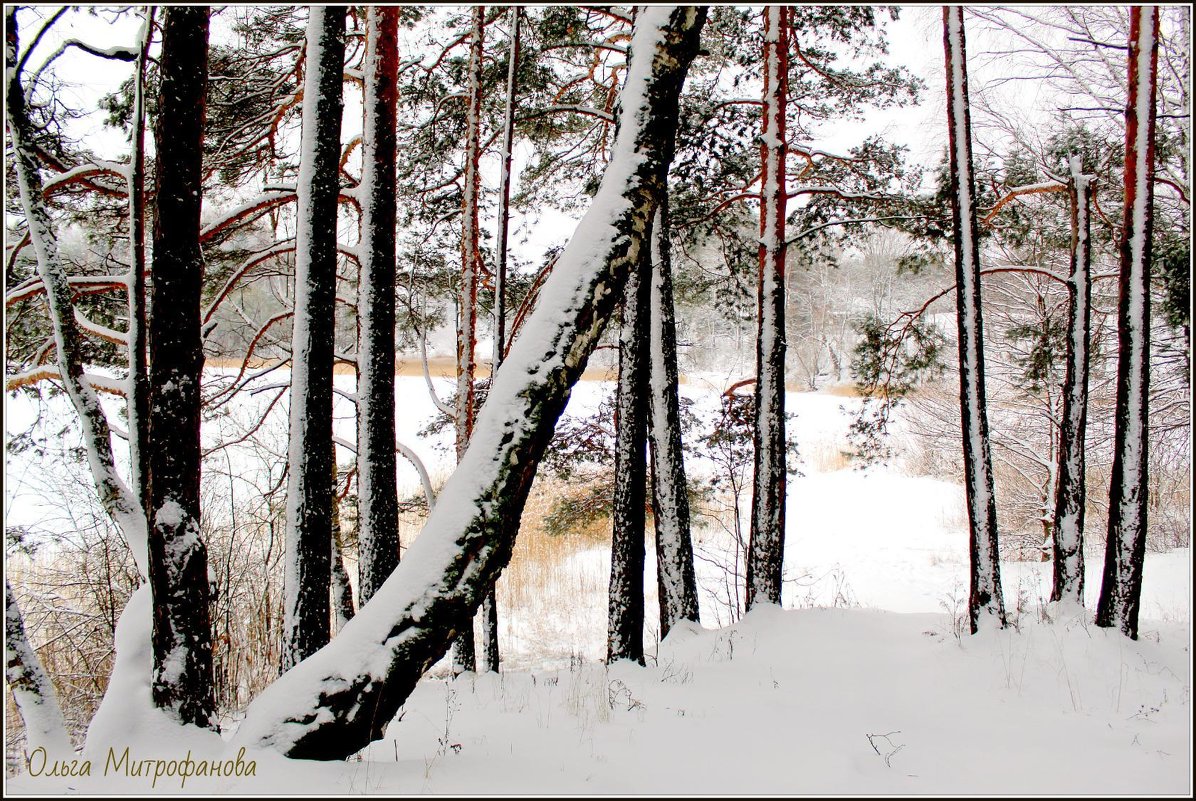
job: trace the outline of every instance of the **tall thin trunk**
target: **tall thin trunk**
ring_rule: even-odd
[[[358,305],[359,345],[358,352],[357,429],[359,576],[359,599],[365,605],[398,564],[399,554],[395,442],[395,293],[396,153],[398,48],[397,40],[399,8],[371,6],[366,9],[366,52],[364,64],[364,95],[363,164],[360,191],[362,200]]]
[[[505,100],[502,157],[500,176],[497,243],[497,258],[495,270],[494,329],[494,348],[492,362],[492,381],[502,363],[506,342],[505,299],[508,248],[510,188],[515,114],[516,83],[520,46],[520,6],[512,6],[509,12],[510,35],[507,88]],[[500,662],[496,590],[492,587],[481,605],[482,629],[482,671],[498,672]]]
[[[785,180],[789,33],[786,7],[775,6],[765,7],[763,125],[761,152],[762,173],[758,299],[757,374],[753,436],[754,463],[751,527],[747,567],[746,604],[749,610],[757,603],[781,604],[785,530],[786,478],[785,383],[785,298],[784,294],[786,193]]]
[[[1130,12],[1128,100],[1126,109],[1125,194],[1120,252],[1119,341],[1113,465],[1109,497],[1109,523],[1103,579],[1096,617],[1097,626],[1116,627],[1134,640],[1137,635],[1147,523],[1148,481],[1148,415],[1151,252],[1159,13],[1157,7],[1133,7]]]
[[[971,148],[963,14],[962,7],[944,7],[943,13],[952,194],[952,210],[955,251],[960,374],[960,397],[966,493],[969,517],[970,584],[969,617],[972,634],[988,622],[1005,627],[1004,601],[1001,589],[996,508],[986,408],[983,353],[983,332],[974,173]]]
[[[330,577],[332,490],[329,480],[333,455],[332,430],[332,391],[335,325],[336,237],[345,21],[346,8],[312,6],[308,23],[300,173],[297,185],[298,217],[296,244],[295,312],[293,326],[284,600],[282,667],[287,670],[325,645],[330,637]]]
[[[681,620],[699,621],[699,612],[690,528],[690,513],[680,425],[676,332],[671,271],[668,202],[667,194],[661,200],[652,228],[648,339],[649,361],[649,437],[652,473],[661,639],[665,638],[675,623]]]
[[[647,388],[649,364],[647,349],[651,279],[651,246],[641,250],[641,260],[627,280],[622,316],[616,406],[615,480],[612,517],[611,569],[608,600],[608,636],[607,663],[623,658],[644,664],[643,630],[645,617],[644,605],[646,440],[647,436],[648,394]]]
[[[6,681],[19,711],[25,728],[26,754],[31,753],[40,747],[46,750],[49,760],[66,758],[74,752],[66,729],[65,720],[52,683],[27,637],[22,616],[13,591],[5,577],[5,641]]]
[[[1090,218],[1090,208],[1093,176],[1082,174],[1078,157],[1072,157],[1070,168],[1069,193],[1072,225],[1071,266],[1068,282],[1069,301],[1067,355],[1056,476],[1056,494],[1052,528],[1054,572],[1051,601],[1065,600],[1083,606],[1084,576],[1083,541],[1086,498],[1086,469],[1085,436],[1088,397],[1091,275]]]
[[[978,230],[974,200],[974,176],[972,164],[963,16],[962,8],[944,8],[944,36],[948,94],[948,112],[957,288],[957,311],[960,363],[960,395],[966,492],[968,501],[970,569],[969,617],[971,632],[976,633],[985,621],[995,621],[998,626],[1005,626],[1003,598],[1000,585],[996,509],[985,400]]]
[[[480,138],[485,7],[479,6],[473,9],[472,20],[470,58],[468,70],[468,105],[466,133],[461,253],[462,265],[460,283],[457,340],[457,386],[455,416],[456,432],[456,454],[459,462],[467,449],[473,432],[475,413],[475,374],[476,320],[479,252]],[[473,627],[463,627],[453,648],[452,667],[454,674],[477,670]]]
[[[200,331],[203,260],[199,242],[202,189],[202,163],[208,64],[209,8],[201,6],[167,8],[164,13],[159,104],[155,125],[156,177],[151,300],[149,394],[150,583],[153,595],[153,703],[170,711],[183,722],[201,726],[215,725],[207,554],[200,534],[200,387],[204,359]]]
[[[149,399],[146,333],[147,327],[145,233],[144,166],[145,110],[144,106],[145,66],[153,27],[154,7],[146,7],[133,80],[133,120],[128,187],[129,201],[130,272],[128,282],[128,306],[129,310],[128,347],[129,368],[127,410],[129,434],[131,489],[148,515],[150,505],[147,476],[149,412]]]
[[[638,14],[630,49],[628,77],[620,95],[618,140],[595,199],[545,285],[541,301],[512,346],[479,419],[476,436],[442,492],[422,532],[378,594],[326,649],[275,682],[252,703],[235,737],[238,743],[275,749],[293,757],[335,759],[354,753],[381,735],[422,674],[443,655],[458,632],[470,623],[479,603],[511,557],[520,518],[536,470],[557,421],[647,244],[650,222],[663,189],[678,119],[678,95],[697,47],[706,9],[701,7],[647,7]]]

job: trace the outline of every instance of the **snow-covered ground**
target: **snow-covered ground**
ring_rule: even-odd
[[[899,465],[858,471],[840,459],[852,399],[824,393],[792,393],[787,397],[804,463],[789,487],[785,610],[761,610],[726,628],[681,631],[657,645],[650,625],[648,666],[603,666],[608,552],[598,545],[565,547],[558,563],[535,566],[544,577],[540,591],[518,595],[509,587],[499,633],[508,669],[504,674],[424,679],[381,741],[347,763],[296,762],[257,752],[254,775],[211,778],[137,775],[95,761],[89,777],[22,776],[8,781],[8,792],[395,793],[845,793],[878,794],[1191,793],[1191,564],[1188,550],[1147,555],[1139,641],[1091,625],[1102,560],[1093,553],[1088,562],[1089,612],[1082,614],[1045,604],[1050,572],[1046,563],[1003,563],[1002,578],[1013,629],[972,637],[960,631],[967,595],[966,521],[960,485],[903,472]],[[400,438],[419,452],[436,481],[451,469],[452,453],[434,449],[416,436],[433,412],[421,378],[399,379]],[[220,750],[207,736],[180,733],[175,743],[158,737],[129,742],[131,760],[171,760]],[[589,381],[578,384],[569,412],[582,414],[595,406],[608,387]],[[6,490],[6,524],[20,523],[33,498],[18,487]],[[732,547],[721,529],[708,525],[694,531],[700,553]],[[717,389],[693,376],[682,390],[708,411],[717,403]],[[707,627],[728,614],[713,594],[704,593],[702,615]],[[250,471],[258,456],[233,450],[229,472]],[[719,569],[701,560],[698,579],[708,588],[720,582]],[[337,435],[352,441],[352,418],[338,405]],[[649,620],[656,607],[651,549],[646,585]],[[5,469],[11,479],[31,468],[11,453]],[[9,432],[27,411],[6,400]],[[419,491],[418,477],[413,469],[400,475],[406,492]]]

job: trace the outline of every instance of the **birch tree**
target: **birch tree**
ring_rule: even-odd
[[[328,643],[330,635],[330,578],[332,498],[332,390],[334,347],[334,304],[337,254],[336,239],[345,18],[346,8],[312,6],[308,23],[298,198],[295,271],[295,309],[293,319],[291,391],[286,518],[286,542],[282,668],[290,668]]]
[[[370,6],[366,10],[366,52],[363,63],[365,116],[361,183],[358,188],[362,202],[359,251],[358,314],[359,331],[357,409],[359,602],[364,606],[394,569],[399,559],[395,440],[395,269],[397,77],[398,65],[398,8]]]
[[[1128,97],[1126,105],[1125,186],[1121,237],[1118,318],[1118,363],[1113,463],[1109,495],[1109,524],[1103,577],[1096,618],[1097,626],[1116,627],[1132,639],[1137,639],[1138,621],[1148,517],[1148,412],[1150,321],[1150,288],[1157,69],[1159,11],[1157,7],[1133,7],[1131,12],[1128,67]]]
[[[379,738],[424,671],[437,661],[472,618],[483,596],[510,559],[519,520],[535,471],[559,418],[643,251],[673,151],[678,96],[697,45],[706,10],[700,7],[648,7],[638,15],[627,77],[619,101],[620,124],[611,161],[592,205],[543,288],[539,305],[524,325],[492,387],[469,447],[443,490],[421,534],[371,604],[361,610],[330,645],[283,676],[252,703],[236,736],[237,742],[271,748],[293,757],[341,759]]]
[[[968,103],[963,8],[944,7],[943,13],[952,210],[956,272],[956,293],[960,370],[960,396],[966,492],[968,509],[970,569],[969,618],[972,634],[991,623],[1005,627],[1004,603],[1001,589],[996,508],[985,396],[978,228]]]

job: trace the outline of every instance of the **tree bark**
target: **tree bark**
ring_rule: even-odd
[[[957,311],[960,369],[960,397],[966,493],[969,517],[970,586],[969,599],[969,618],[972,634],[991,621],[1001,628],[1005,625],[1004,601],[1001,589],[996,508],[985,398],[978,228],[975,205],[975,186],[971,147],[963,15],[962,7],[943,7],[944,43],[947,79],[950,167],[952,187],[952,212],[955,246]]]
[[[607,663],[625,659],[644,664],[643,626],[645,617],[644,604],[646,447],[648,403],[648,325],[651,282],[651,246],[641,249],[641,259],[627,281],[623,304],[616,403],[615,480],[612,517],[611,570],[608,599],[608,638]]]
[[[627,78],[620,96],[620,127],[611,159],[592,206],[543,287],[539,305],[526,322],[493,385],[470,446],[444,488],[420,536],[368,607],[362,609],[332,644],[279,679],[252,703],[235,739],[240,743],[275,749],[293,757],[331,759],[347,757],[381,735],[424,671],[442,657],[459,631],[469,625],[481,600],[511,556],[519,521],[535,472],[557,421],[642,253],[672,155],[680,88],[697,47],[706,9],[701,7],[649,7],[638,13]]]
[[[366,53],[364,63],[364,95],[363,164],[360,190],[362,202],[358,302],[359,347],[358,352],[357,429],[359,577],[360,603],[365,605],[398,564],[399,555],[395,442],[395,291],[396,155],[398,45],[397,40],[399,8],[371,6],[366,9]]]
[[[764,58],[765,75],[761,156],[762,172],[758,299],[757,373],[753,435],[754,463],[751,527],[747,565],[746,606],[749,611],[756,603],[780,604],[784,552],[786,485],[787,481],[785,415],[785,233],[786,201],[785,180],[789,34],[786,8],[771,5],[765,9]]]
[[[200,531],[200,386],[204,361],[200,329],[200,309],[203,263],[199,240],[202,193],[202,163],[208,56],[209,11],[207,7],[169,7],[164,11],[159,106],[154,129],[157,155],[151,298],[149,392],[150,583],[153,595],[153,701],[183,722],[206,727],[215,725],[207,557]]]
[[[494,349],[492,361],[492,376],[496,374],[502,363],[506,345],[505,301],[508,245],[510,188],[515,114],[516,82],[520,48],[520,6],[512,6],[510,10],[510,35],[507,88],[505,100],[501,171],[500,176],[497,242],[497,258],[495,270],[494,327]],[[482,672],[498,672],[500,662],[496,590],[492,587],[481,605],[482,629]]]
[[[1082,606],[1084,602],[1084,522],[1086,499],[1086,469],[1085,436],[1088,397],[1091,277],[1090,210],[1093,177],[1082,174],[1078,157],[1072,157],[1069,190],[1072,229],[1071,266],[1068,282],[1069,301],[1067,355],[1056,476],[1056,493],[1052,527],[1054,569],[1051,601],[1065,600]]]
[[[473,430],[475,414],[476,324],[479,248],[480,143],[481,101],[485,6],[476,6],[472,13],[470,60],[468,70],[468,105],[466,133],[461,252],[462,264],[458,307],[457,354],[457,388],[455,413],[456,435],[456,453],[459,462],[468,447]],[[454,675],[476,670],[475,640],[472,625],[462,629],[453,648],[452,667]]]
[[[690,528],[690,513],[682,444],[678,390],[678,371],[675,316],[671,275],[668,200],[667,195],[661,199],[652,228],[648,340],[649,360],[649,437],[653,483],[652,501],[654,510],[661,639],[665,638],[679,620],[700,621]]]
[[[149,399],[147,349],[147,329],[145,229],[144,167],[145,109],[144,105],[145,67],[153,24],[153,7],[147,7],[141,35],[133,80],[133,121],[128,188],[129,198],[130,269],[128,287],[129,326],[128,331],[129,385],[127,402],[130,460],[130,474],[133,493],[148,516],[150,505],[147,475],[149,426]]]
[[[332,468],[332,392],[334,349],[334,303],[336,272],[336,236],[345,19],[346,8],[312,6],[308,23],[300,173],[297,185],[298,212],[289,443],[282,666],[285,671],[329,642],[332,489],[328,479]]]
[[[1122,234],[1120,243],[1119,340],[1113,464],[1109,496],[1110,511],[1104,570],[1095,623],[1103,627],[1116,627],[1132,639],[1137,639],[1139,611],[1147,529],[1148,475],[1148,418],[1151,249],[1152,245],[1154,164],[1159,8],[1134,6],[1130,11],[1128,99],[1126,108],[1125,191]]]
[[[335,629],[338,633],[355,614],[353,595],[348,573],[344,565],[344,555],[339,502],[336,495],[336,488],[338,480],[338,472],[335,457],[332,472],[333,496],[332,521],[331,586],[331,598],[332,610],[335,620]]]
[[[68,757],[73,754],[73,749],[65,724],[65,720],[53,686],[25,633],[23,619],[14,594],[6,577],[5,629],[6,681],[22,718],[25,727],[26,755],[39,748],[44,748],[50,759]]]

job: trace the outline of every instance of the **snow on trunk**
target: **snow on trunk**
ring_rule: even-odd
[[[473,432],[475,414],[476,326],[479,250],[480,146],[481,105],[485,8],[478,5],[472,12],[471,42],[468,72],[468,104],[466,128],[461,254],[462,263],[458,305],[457,354],[457,386],[455,412],[456,454],[459,461],[467,449]],[[463,627],[453,648],[452,667],[454,674],[477,670],[473,626]]]
[[[312,6],[308,23],[300,166],[297,188],[298,212],[295,269],[295,310],[293,322],[284,594],[282,668],[290,668],[329,642],[331,526],[332,402],[337,202],[338,195],[345,8]]]
[[[1133,7],[1130,12],[1128,99],[1126,108],[1125,193],[1120,251],[1119,336],[1114,451],[1109,497],[1109,523],[1103,580],[1096,614],[1096,625],[1119,628],[1128,636],[1136,640],[1147,527],[1148,403],[1151,252],[1159,13],[1157,7]]]
[[[66,730],[64,717],[51,682],[26,635],[22,616],[14,594],[6,577],[5,628],[6,680],[25,727],[26,756],[39,748],[45,749],[50,761],[73,756],[73,747]]]
[[[145,86],[145,68],[153,20],[153,7],[147,7],[139,38],[138,53],[133,79],[132,134],[128,185],[129,209],[130,269],[128,284],[129,327],[127,337],[129,368],[127,397],[130,461],[130,481],[133,492],[143,509],[149,509],[147,454],[149,416],[148,399],[147,328],[145,230],[144,164],[145,114],[144,94]]]
[[[956,289],[960,371],[960,396],[966,492],[969,521],[970,584],[969,603],[970,626],[973,633],[989,625],[1005,626],[1005,612],[1000,580],[996,508],[985,398],[978,228],[976,212],[970,134],[970,112],[968,103],[963,12],[962,7],[944,7],[943,14],[948,103],[949,151],[951,169],[953,230],[955,241]]]
[[[697,46],[706,11],[700,7],[648,7],[637,16],[628,72],[620,97],[620,126],[611,160],[592,205],[541,291],[540,299],[496,377],[467,452],[445,486],[420,536],[371,603],[360,611],[331,644],[284,675],[251,704],[235,739],[240,743],[272,748],[294,757],[342,759],[380,736],[423,673],[440,658],[463,627],[469,626],[481,599],[510,559],[522,510],[539,462],[558,419],[640,257],[673,151],[678,95]]]
[[[366,51],[363,68],[365,117],[362,140],[362,176],[359,191],[362,207],[359,251],[357,431],[359,578],[359,601],[365,605],[399,563],[395,437],[395,270],[397,78],[398,62],[397,32],[399,8],[371,6],[366,9]]]
[[[749,610],[757,603],[780,604],[785,532],[786,470],[784,293],[786,193],[785,185],[789,34],[784,6],[765,7],[763,123],[761,150],[762,172],[758,299],[757,372],[753,437],[754,460],[751,529],[747,564],[746,605]]]
[[[1082,174],[1079,157],[1071,157],[1069,191],[1072,224],[1071,267],[1068,279],[1069,300],[1066,366],[1060,426],[1055,501],[1052,523],[1054,573],[1051,600],[1083,605],[1084,575],[1083,541],[1086,498],[1085,472],[1086,468],[1085,437],[1088,397],[1091,276],[1090,211],[1093,176]]]
[[[644,608],[646,437],[648,407],[647,386],[649,363],[647,352],[651,271],[651,247],[641,248],[640,259],[626,283],[619,348],[619,361],[616,404],[615,480],[612,516],[611,568],[608,597],[608,636],[607,663],[625,659],[644,664],[643,628],[645,616]]]
[[[17,66],[19,45],[15,6],[6,10],[6,114],[21,207],[43,285],[53,331],[59,375],[72,405],[80,419],[88,464],[102,507],[117,525],[129,546],[140,574],[144,577],[149,573],[145,514],[137,499],[117,473],[111,446],[111,430],[93,388],[85,379],[79,332],[71,299],[72,293],[66,271],[59,258],[57,236],[44,201],[43,184],[33,142],[33,131]]]
[[[649,365],[649,437],[653,483],[652,497],[655,525],[661,639],[665,637],[679,620],[699,621],[699,612],[690,528],[690,513],[683,455],[678,394],[678,368],[669,235],[668,195],[661,199],[652,228],[648,337]]]
[[[202,726],[213,726],[214,704],[207,553],[200,532],[200,384],[204,360],[200,329],[203,260],[199,240],[202,187],[202,153],[208,66],[209,9],[202,6],[169,7],[164,11],[159,104],[155,123],[156,177],[151,300],[153,312],[149,327],[149,424],[148,475],[150,506],[149,577],[153,595],[153,702],[182,722]]]

